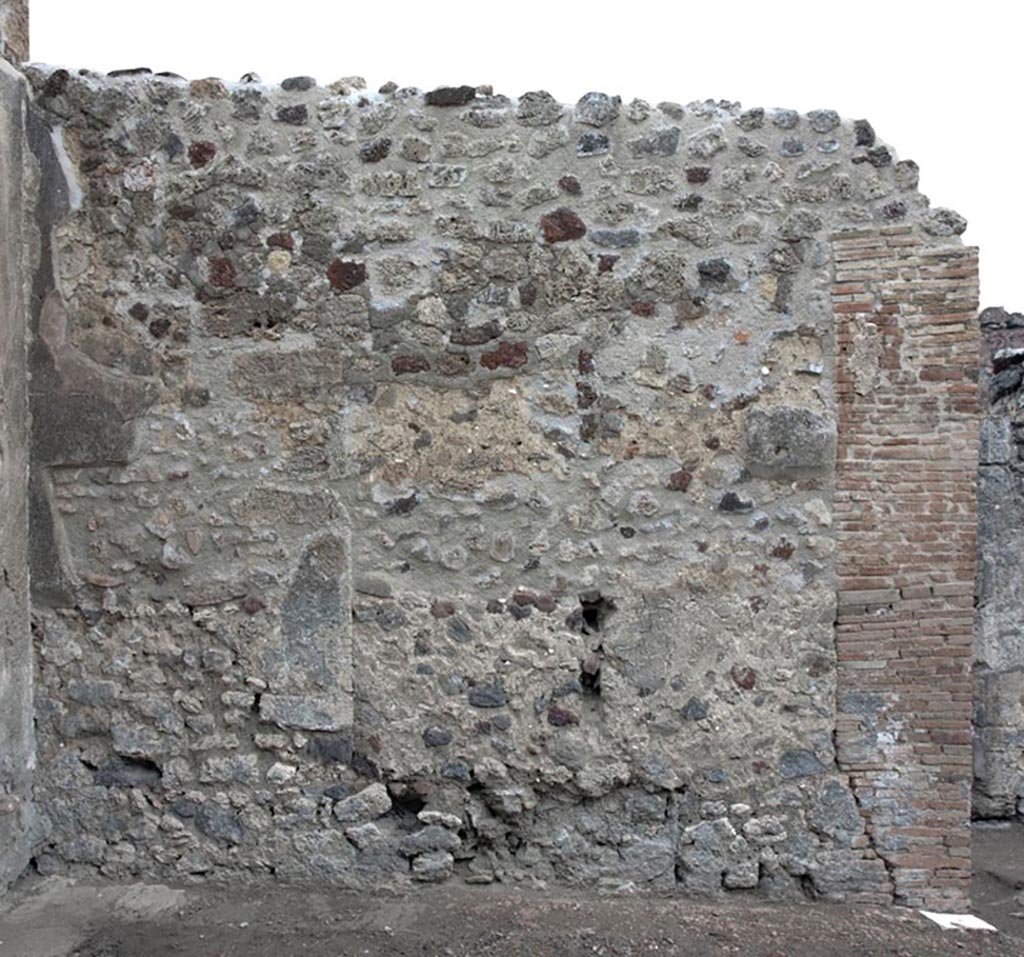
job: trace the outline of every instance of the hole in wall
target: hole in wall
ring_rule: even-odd
[[[607,620],[616,607],[614,601],[601,595],[599,591],[591,591],[580,594],[580,632],[585,635],[596,635],[601,633],[606,626]]]
[[[426,806],[426,801],[417,791],[410,787],[401,787],[401,789],[397,788],[391,792],[392,804],[392,812],[399,820],[400,826],[407,830],[413,830],[419,826],[418,815]]]
[[[582,663],[579,679],[584,695],[600,696],[601,691],[601,663],[603,655],[603,648],[600,644],[597,649]]]

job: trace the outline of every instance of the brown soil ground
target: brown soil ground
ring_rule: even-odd
[[[949,955],[1024,956],[1024,827],[979,827],[976,831],[975,913],[998,925],[1000,933],[942,931],[913,911],[809,903],[776,905],[743,896],[715,902],[632,895],[573,895],[560,891],[517,891],[502,887],[441,886],[395,897],[274,887],[246,888],[123,886],[52,879],[27,879],[0,908],[0,957],[414,957],[580,957],[592,955],[627,957],[740,954],[762,957],[938,957]]]

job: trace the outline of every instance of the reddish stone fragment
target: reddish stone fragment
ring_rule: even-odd
[[[221,257],[214,257],[209,260],[208,274],[211,285],[223,288],[233,288],[235,283],[235,269],[233,264],[229,259]]]
[[[421,356],[409,355],[394,356],[391,363],[394,374],[405,374],[429,371],[430,365],[426,358]]]
[[[600,274],[612,271],[619,257],[614,255],[606,254],[600,254],[598,260],[598,273]]]
[[[366,278],[366,268],[365,264],[352,261],[334,260],[328,267],[327,276],[332,287],[341,292],[347,292],[365,282]]]
[[[655,303],[648,301],[640,301],[632,304],[631,308],[631,312],[635,315],[643,317],[652,317],[655,313]]]
[[[710,169],[706,167],[691,167],[686,170],[686,177],[688,183],[697,185],[707,183],[710,177]]]
[[[687,492],[693,478],[692,473],[684,469],[680,469],[669,476],[666,486],[667,489],[682,492]]]
[[[492,370],[502,367],[513,368],[520,368],[528,362],[528,345],[526,341],[513,344],[503,340],[495,351],[484,353],[480,359],[480,364],[486,368]]]
[[[565,192],[572,195],[579,195],[582,191],[582,187],[578,179],[574,176],[570,175],[566,175],[561,178],[558,184],[561,189]]]
[[[454,602],[446,600],[436,600],[431,606],[431,615],[436,619],[444,619],[456,613],[456,607]]]
[[[213,159],[217,152],[217,148],[213,143],[206,141],[197,141],[190,144],[188,151],[189,161],[194,168],[200,168],[206,166]]]
[[[266,243],[268,247],[282,249],[290,252],[294,250],[295,244],[294,239],[290,233],[286,232],[277,232],[268,237]]]
[[[795,550],[795,545],[787,540],[783,539],[780,543],[773,547],[771,553],[773,557],[787,560],[792,556]]]
[[[191,96],[199,98],[212,98],[219,99],[228,97],[228,91],[225,85],[220,79],[211,77],[198,79],[191,81],[189,85],[189,92]]]
[[[545,239],[548,243],[554,243],[580,239],[586,234],[586,228],[583,222],[577,214],[567,208],[559,208],[553,212],[542,216],[540,223]]]
[[[548,713],[547,719],[549,724],[556,727],[562,727],[570,725],[575,725],[579,723],[579,718],[575,713],[568,709],[556,705],[551,707]]]
[[[578,354],[577,361],[578,370],[582,374],[586,374],[593,373],[596,369],[596,364],[592,353],[585,350],[580,350]]]
[[[756,684],[756,673],[752,668],[735,664],[730,671],[730,675],[734,683],[740,688],[744,690],[752,690]]]
[[[536,596],[534,604],[537,609],[542,612],[547,613],[553,612],[557,606],[557,600],[552,594],[543,594]]]
[[[245,598],[242,606],[245,613],[249,615],[254,615],[265,608],[265,604],[259,599],[254,596],[249,596]]]
[[[539,594],[521,589],[514,593],[513,598],[513,602],[519,606],[532,606],[545,613],[549,613],[555,610],[557,606],[557,600],[552,594]]]

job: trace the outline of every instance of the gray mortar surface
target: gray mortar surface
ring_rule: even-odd
[[[278,878],[344,888],[458,880],[839,898],[876,893],[882,867],[835,756],[834,350],[829,235],[848,228],[906,227],[935,248],[958,243],[965,221],[916,192],[917,167],[833,112],[745,111],[730,103],[650,104],[590,93],[572,108],[536,91],[515,100],[484,90],[365,92],[354,79],[323,88],[299,79],[280,88],[138,75],[109,78],[33,66],[32,149],[41,169],[32,371],[32,563],[40,765],[34,795],[49,832],[35,853],[40,873],[159,880]]]

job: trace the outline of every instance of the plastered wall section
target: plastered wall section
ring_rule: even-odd
[[[37,104],[32,141],[52,203],[52,258],[43,256],[32,354],[32,557],[43,772],[36,792],[50,832],[36,854],[43,873],[290,879],[359,886],[427,881],[524,881],[885,901],[950,900],[964,888],[959,826],[968,779],[952,757],[939,788],[927,751],[895,735],[883,767],[905,790],[872,804],[857,762],[836,749],[837,699],[867,679],[836,642],[837,591],[847,608],[859,554],[889,553],[890,539],[859,543],[848,483],[873,482],[883,455],[856,453],[862,422],[906,424],[900,401],[914,401],[920,446],[934,456],[947,429],[969,457],[969,416],[927,338],[898,356],[872,333],[862,391],[846,394],[840,332],[855,319],[892,322],[899,343],[931,329],[916,271],[965,256],[961,277],[933,276],[958,303],[974,294],[962,218],[917,193],[917,164],[897,158],[865,122],[716,103],[654,105],[591,93],[569,107],[536,90],[514,99],[471,87],[368,93],[353,79],[322,87],[300,76],[277,88],[139,75],[108,77],[31,69]],[[874,231],[909,261],[894,275],[879,261],[871,298],[842,305],[845,262]],[[887,830],[886,807],[958,792],[941,827],[914,809],[916,834]],[[931,555],[938,605],[958,603],[956,550]],[[971,492],[935,484],[937,514],[970,512]],[[927,723],[932,713],[908,693],[918,675],[903,666],[898,707]],[[948,862],[949,872],[896,860],[909,840]],[[963,674],[956,659],[942,686],[958,709]]]
[[[26,334],[28,277],[31,266],[24,207],[26,147],[23,127],[28,85],[5,62],[0,62],[0,576],[0,796],[0,892],[28,865],[32,837],[31,778],[34,761],[32,698],[32,650],[29,622],[27,536],[28,427]]]

